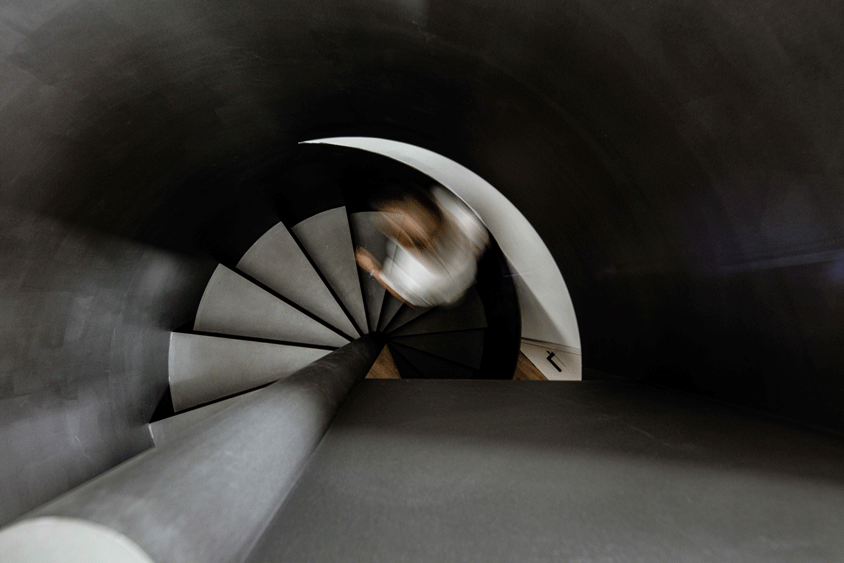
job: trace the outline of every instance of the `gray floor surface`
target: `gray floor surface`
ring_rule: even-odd
[[[252,556],[250,561],[296,561],[397,562],[402,561],[625,562],[830,562],[844,559],[844,438],[668,390],[611,382],[365,380],[355,388]]]

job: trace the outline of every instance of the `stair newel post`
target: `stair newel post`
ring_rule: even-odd
[[[2,548],[30,550],[28,560],[45,560],[43,549],[62,550],[64,538],[80,537],[67,526],[96,528],[90,534],[91,562],[106,551],[115,563],[144,561],[144,553],[151,561],[225,563],[244,560],[266,525],[293,486],[352,387],[367,374],[384,344],[378,335],[367,335],[337,350],[289,376],[244,399],[187,431],[183,436],[137,456],[42,507],[0,533],[0,560],[6,560]]]

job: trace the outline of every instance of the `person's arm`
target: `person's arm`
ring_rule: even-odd
[[[397,299],[403,303],[411,307],[415,307],[399,295],[382,276],[382,266],[368,251],[361,247],[358,247],[355,252],[355,258],[358,266],[368,273],[373,278],[379,283]]]

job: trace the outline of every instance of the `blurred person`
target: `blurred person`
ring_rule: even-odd
[[[487,230],[471,209],[451,192],[440,186],[435,186],[429,190],[410,189],[395,193],[375,206],[380,213],[379,228],[394,244],[393,251],[382,266],[365,248],[357,247],[355,254],[357,263],[399,300],[413,307],[451,306],[457,304],[475,282],[478,262],[489,241]]]

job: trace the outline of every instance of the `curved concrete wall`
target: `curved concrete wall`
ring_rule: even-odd
[[[122,428],[140,428],[138,410],[122,409],[119,398],[155,397],[101,362],[134,351],[131,373],[149,373],[145,362],[166,362],[161,340],[113,339],[114,331],[174,329],[205,279],[191,266],[206,264],[202,235],[223,211],[246,197],[259,200],[287,187],[275,181],[303,139],[350,135],[385,137],[431,149],[473,170],[499,189],[532,223],[560,266],[578,316],[585,369],[651,380],[838,428],[844,426],[844,247],[844,184],[842,180],[844,72],[844,6],[835,0],[752,3],[675,3],[466,0],[287,2],[109,1],[7,2],[0,10],[0,191],[5,231],[25,233],[15,248],[4,245],[2,349],[3,450],[37,435],[45,448],[72,453],[42,462],[56,489],[68,488],[125,455],[93,427],[65,424],[62,433],[26,426],[34,413],[69,413],[84,382],[109,381],[95,403]],[[173,257],[173,273],[139,294],[132,264],[105,262],[90,267],[78,254],[103,251],[103,241],[119,241],[113,252],[119,257],[141,245]],[[102,276],[90,293],[106,300],[88,316],[98,328],[74,346],[58,346],[48,337],[55,326],[77,335],[76,281]],[[85,233],[73,254],[51,253],[33,240],[43,220]],[[4,462],[4,474],[21,475],[38,456],[30,451]],[[56,382],[37,408],[30,401],[32,385],[49,374]],[[138,295],[161,312],[139,317],[115,315],[137,304]],[[60,472],[98,448],[107,454],[72,474]],[[3,507],[23,486],[3,478]],[[25,298],[43,308],[38,314],[6,307]],[[65,306],[46,305],[54,291]],[[8,405],[27,405],[10,416]],[[4,516],[19,514],[31,499]],[[89,448],[71,448],[77,438]],[[22,484],[38,489],[42,479]]]

